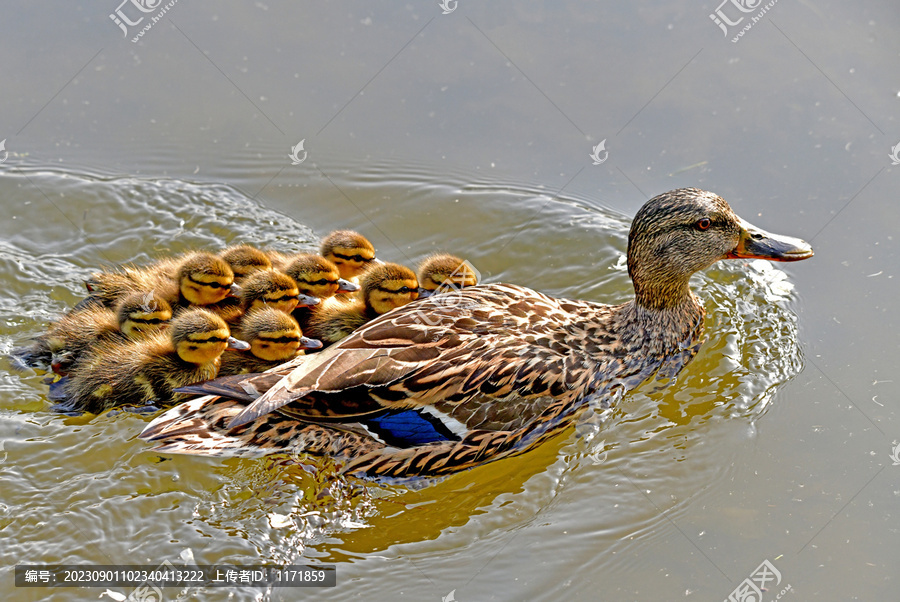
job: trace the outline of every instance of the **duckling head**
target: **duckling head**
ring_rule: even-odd
[[[424,298],[440,292],[458,289],[478,285],[478,274],[470,263],[452,255],[446,254],[436,254],[427,258],[420,264],[418,278],[420,288],[419,296]]]
[[[183,312],[172,321],[169,330],[172,344],[178,356],[185,362],[200,365],[217,361],[226,348],[241,349],[248,349],[249,345],[230,336],[228,326],[220,317],[209,311],[199,308],[194,308]]]
[[[273,270],[265,270],[250,275],[242,284],[240,295],[243,311],[247,312],[257,308],[270,307],[279,311],[289,313],[296,308],[300,300],[300,294],[297,285],[291,277],[284,273]]]
[[[269,307],[263,307],[247,313],[241,322],[241,329],[242,335],[249,344],[251,353],[258,358],[265,361],[286,361],[292,358],[302,349],[316,349],[322,347],[322,343],[315,339],[304,337],[298,324],[290,315]]]
[[[227,248],[221,252],[219,256],[228,263],[234,274],[234,281],[239,282],[251,274],[259,271],[271,269],[273,267],[271,262],[267,255],[260,250],[250,245],[236,245]]]
[[[177,276],[181,296],[190,304],[200,306],[218,303],[239,289],[234,284],[234,273],[226,261],[212,254],[203,252],[198,252],[190,255],[180,264]]]
[[[367,308],[379,315],[405,305],[418,298],[418,284],[415,274],[409,269],[401,265],[390,263],[382,263],[374,266],[365,273],[361,280],[362,295]]]
[[[360,289],[359,285],[342,278],[338,267],[331,261],[320,256],[311,254],[302,254],[295,257],[284,270],[296,283],[301,292],[315,297],[319,299],[327,299],[338,293],[354,292]]]
[[[146,293],[138,292],[132,293],[124,297],[116,306],[116,316],[121,332],[131,339],[142,337],[159,331],[164,328],[172,317],[172,309],[168,302],[155,292],[151,291]]]
[[[694,188],[682,188],[665,193],[647,201],[636,214],[629,233],[627,257],[628,270],[634,285],[637,303],[645,307],[657,309],[675,307],[690,297],[689,280],[691,275],[708,267],[719,260],[729,258],[755,258],[779,261],[795,261],[812,257],[813,251],[809,244],[799,239],[769,233],[755,227],[736,215],[725,200],[713,193]]]
[[[351,279],[360,276],[376,260],[374,247],[365,237],[354,231],[341,230],[330,233],[322,242],[320,252],[322,256],[335,264],[338,268],[342,278]]]

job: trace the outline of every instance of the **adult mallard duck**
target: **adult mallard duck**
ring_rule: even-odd
[[[154,401],[169,402],[181,399],[185,396],[173,392],[176,388],[216,377],[221,355],[226,348],[247,349],[249,345],[230,336],[229,329],[222,318],[205,309],[195,308],[186,310],[174,318],[165,332],[160,332],[148,339],[124,342],[114,341],[101,341],[76,363],[61,385],[63,401],[57,408],[66,411],[85,411],[96,413],[124,404],[144,404]]]
[[[478,285],[479,274],[470,263],[452,255],[440,253],[428,257],[420,263],[418,270],[419,298],[425,298],[439,292],[448,292],[471,286]]]
[[[508,284],[478,285],[457,292],[463,301],[447,307],[439,296],[411,303],[370,322],[336,345],[267,374],[241,377],[240,382],[214,381],[201,388],[217,395],[193,399],[159,416],[140,434],[162,452],[231,455],[290,450],[343,457],[345,473],[393,477],[446,474],[524,452],[561,431],[590,406],[601,406],[649,378],[672,378],[692,359],[701,345],[705,311],[688,286],[691,275],[722,259],[747,257],[793,262],[813,256],[811,246],[798,239],[765,233],[738,217],[724,200],[710,192],[692,188],[675,190],[655,197],[638,210],[628,237],[627,263],[636,297],[618,306],[553,298],[527,288]]]

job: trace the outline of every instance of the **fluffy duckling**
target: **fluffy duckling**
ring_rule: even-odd
[[[237,324],[243,315],[257,308],[270,307],[282,312],[289,314],[300,305],[307,307],[317,304],[319,300],[308,295],[300,294],[297,284],[290,276],[275,270],[264,270],[250,275],[243,283],[239,297],[240,305],[236,307],[231,307],[219,312],[226,320],[231,325]]]
[[[373,261],[377,262],[373,245],[363,236],[355,231],[339,230],[331,233],[322,240],[320,254],[338,267],[341,277],[354,282],[366,271]]]
[[[162,329],[172,317],[172,307],[160,296],[154,292],[136,293],[125,296],[113,310],[98,304],[90,304],[64,316],[30,346],[13,351],[14,355],[27,365],[45,370],[51,368],[58,374],[66,374],[76,360],[98,342],[107,340],[123,342],[148,336]]]
[[[362,325],[378,316],[409,303],[418,298],[418,284],[415,274],[409,269],[400,265],[389,263],[382,263],[372,267],[361,278],[361,299],[355,299],[349,302],[326,306],[314,312],[310,319],[307,334],[322,341],[324,345],[332,344],[342,339]]]
[[[288,314],[270,307],[262,307],[251,311],[242,318],[240,328],[241,336],[249,345],[249,350],[226,350],[222,356],[218,376],[263,372],[303,354],[305,349],[317,349],[322,347],[322,342],[305,337],[296,321]]]
[[[243,244],[229,247],[220,252],[219,256],[228,263],[234,274],[234,282],[239,283],[248,276],[259,271],[272,269],[273,265],[266,253],[250,245]]]
[[[323,301],[331,299],[337,294],[355,292],[359,290],[359,285],[342,278],[336,264],[320,256],[311,254],[303,254],[294,256],[293,260],[285,267],[284,272],[296,282],[300,292]],[[294,310],[293,315],[302,328],[306,328],[312,312],[309,306],[301,306]]]
[[[234,274],[227,262],[211,253],[195,252],[182,258],[173,273],[169,268],[157,269],[161,262],[147,269],[132,267],[125,267],[117,270],[97,272],[85,283],[91,295],[77,307],[90,303],[97,302],[107,307],[113,307],[126,293],[156,290],[175,310],[190,305],[204,306],[219,303],[228,296],[236,293],[239,289],[234,283]]]
[[[420,265],[418,274],[419,290],[419,298],[425,298],[437,293],[450,291],[477,285],[479,276],[476,270],[469,262],[448,254],[434,254],[425,259]]]
[[[247,344],[232,338],[224,320],[208,310],[193,308],[185,311],[172,320],[167,332],[161,332],[145,340],[124,342],[103,341],[76,363],[61,388],[65,399],[57,408],[68,411],[85,411],[96,413],[124,404],[147,404],[154,400],[168,402],[182,399],[184,395],[172,393],[175,388],[217,377],[221,357],[226,348],[249,348]]]

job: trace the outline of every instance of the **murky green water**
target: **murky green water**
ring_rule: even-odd
[[[281,456],[250,461],[157,456],[135,437],[151,418],[124,412],[80,419],[50,413],[41,374],[0,371],[0,590],[8,600],[105,600],[104,588],[44,590],[12,587],[16,563],[173,564],[335,563],[336,589],[165,589],[162,599],[619,600],[725,599],[766,560],[781,573],[763,599],[802,600],[891,599],[896,596],[897,417],[897,171],[888,155],[900,138],[897,72],[899,10],[891,3],[779,2],[735,44],[708,18],[718,7],[681,2],[607,7],[593,3],[471,5],[463,1],[403,5],[261,3],[233,6],[179,2],[135,44],[108,17],[117,7],[62,2],[8,10],[0,25],[5,86],[0,128],[8,154],[0,166],[0,352],[22,343],[82,297],[82,278],[99,266],[242,242],[295,250],[314,249],[319,236],[338,226],[362,230],[387,260],[410,264],[438,249],[472,260],[487,281],[516,282],[554,295],[617,303],[632,294],[623,260],[629,218],[648,196],[679,186],[701,186],[724,195],[739,214],[763,228],[812,240],[816,258],[793,266],[724,261],[693,280],[707,308],[707,344],[677,380],[664,389],[640,388],[608,413],[525,455],[413,488],[336,478],[326,463],[300,466]],[[591,149],[605,138],[608,159],[593,166]],[[307,158],[295,166],[288,155],[301,139]]]

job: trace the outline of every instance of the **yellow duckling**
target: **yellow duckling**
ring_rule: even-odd
[[[295,256],[289,264],[284,269],[285,273],[297,283],[300,293],[324,301],[331,299],[337,294],[355,292],[359,290],[359,285],[342,278],[336,264],[320,256],[311,254],[301,254]],[[293,315],[303,330],[308,327],[308,322],[312,312],[309,305],[301,306],[294,310]]]
[[[253,273],[264,270],[272,269],[273,265],[266,253],[250,245],[243,244],[229,247],[224,250],[218,255],[228,263],[234,274],[234,281],[238,283]]]
[[[74,365],[72,370],[61,386],[65,401],[57,408],[68,411],[85,411],[97,413],[122,404],[147,404],[153,401],[169,402],[181,399],[184,395],[172,393],[175,388],[217,377],[220,357],[226,348],[249,348],[247,344],[231,337],[226,323],[218,316],[208,310],[193,308],[185,311],[172,320],[167,332],[161,332],[147,339],[127,342],[103,341]]]
[[[366,271],[373,261],[377,262],[373,245],[363,236],[355,231],[339,230],[331,233],[322,240],[320,254],[338,267],[341,277],[354,282]]]
[[[469,262],[448,254],[434,254],[425,259],[420,265],[418,274],[419,290],[419,298],[426,298],[436,293],[457,290],[478,284],[479,274]]]
[[[415,274],[406,267],[390,263],[383,263],[374,266],[363,275],[361,283],[361,299],[355,299],[348,302],[328,305],[314,312],[309,321],[308,335],[320,340],[326,345],[339,341],[370,320],[413,301],[418,298],[418,284]]]
[[[297,322],[288,314],[270,307],[262,307],[251,311],[242,318],[240,328],[241,336],[249,345],[249,350],[226,350],[222,356],[218,376],[262,372],[279,365],[303,354],[304,350],[322,348],[322,342],[304,336]]]
[[[107,307],[113,307],[126,293],[156,290],[175,310],[190,305],[202,306],[213,305],[240,290],[234,283],[234,274],[227,262],[217,256],[204,252],[194,252],[182,258],[173,274],[169,268],[157,269],[165,260],[147,268],[125,267],[118,270],[94,273],[86,285],[91,295],[80,304],[98,302]]]
[[[320,300],[300,293],[297,285],[291,277],[276,270],[264,270],[250,275],[243,283],[239,296],[239,306],[229,307],[217,312],[231,325],[239,323],[243,315],[257,308],[270,307],[279,311],[289,314],[299,305],[308,306],[317,304]]]
[[[52,368],[54,372],[65,375],[79,357],[100,341],[115,341],[122,342],[146,337],[162,329],[172,317],[172,309],[166,301],[154,292],[132,293],[124,297],[113,310],[98,304],[89,304],[64,316],[30,346],[13,352],[24,363],[32,367],[45,369]]]

